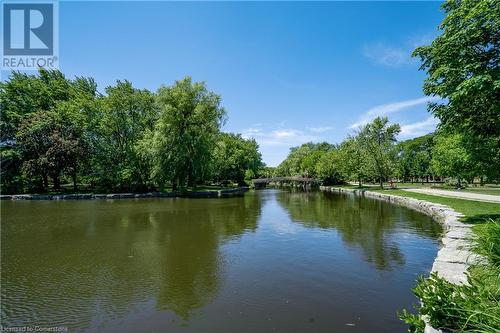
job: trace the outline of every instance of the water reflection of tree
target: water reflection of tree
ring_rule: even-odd
[[[292,220],[307,227],[324,228],[335,228],[347,244],[358,246],[363,250],[364,258],[369,262],[375,264],[377,268],[385,270],[390,269],[394,265],[403,265],[405,261],[404,256],[399,247],[392,237],[397,225],[401,223],[406,223],[405,230],[427,236],[436,237],[440,230],[437,224],[430,222],[429,218],[400,207],[394,206],[380,201],[352,196],[313,192],[307,193],[294,193],[282,192],[277,195],[278,202],[288,211]]]
[[[194,201],[185,201],[187,206],[175,212],[175,218],[171,218],[171,212],[158,214],[155,218],[158,222],[160,239],[164,246],[164,263],[162,270],[159,295],[157,300],[159,308],[172,310],[184,319],[188,318],[193,310],[200,308],[209,302],[215,295],[223,275],[223,264],[226,259],[220,251],[219,246],[222,242],[240,236],[245,230],[252,231],[257,228],[257,220],[260,213],[260,201],[259,196],[249,195],[240,200],[232,200],[228,202],[214,200],[207,205],[200,200]],[[203,204],[201,209],[196,208],[197,204]]]
[[[250,195],[243,198],[195,200],[178,199],[101,202],[37,202],[9,207],[2,205],[2,277],[2,305],[1,320],[4,325],[18,326],[35,324],[49,326],[60,325],[78,329],[98,325],[102,319],[118,318],[130,311],[131,307],[145,301],[155,300],[157,309],[169,310],[184,318],[188,318],[192,311],[210,302],[216,293],[223,277],[224,259],[219,246],[226,241],[256,229],[261,206],[259,196]]]

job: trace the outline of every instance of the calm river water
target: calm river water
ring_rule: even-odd
[[[5,327],[35,325],[44,327],[63,326],[72,331],[107,332],[349,332],[405,332],[405,326],[397,319],[396,312],[417,302],[411,292],[417,276],[428,272],[436,255],[441,227],[428,217],[410,210],[371,199],[330,193],[297,193],[266,190],[248,193],[243,197],[223,199],[161,199],[70,201],[5,201],[1,203],[1,325]]]

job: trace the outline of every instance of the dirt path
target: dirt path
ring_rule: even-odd
[[[403,190],[418,193],[448,197],[458,198],[462,199],[478,201],[489,202],[500,203],[500,196],[496,195],[491,195],[475,193],[467,192],[453,191],[434,189],[418,188],[413,189],[405,189]]]

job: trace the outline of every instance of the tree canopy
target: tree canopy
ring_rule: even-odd
[[[419,47],[412,54],[422,59],[421,69],[427,73],[423,88],[425,94],[442,97],[442,102],[430,103],[429,110],[441,120],[441,128],[451,133],[461,133],[464,137],[463,143],[472,154],[477,162],[482,164],[483,172],[492,178],[498,178],[500,171],[500,44],[500,8],[498,0],[448,0],[442,5],[447,15],[439,27],[442,32],[430,45]]]
[[[194,82],[188,77],[169,86],[161,86],[156,93],[136,88],[128,81],[117,81],[115,85],[106,87],[103,94],[98,93],[94,80],[90,78],[67,79],[61,72],[41,69],[36,75],[13,72],[8,81],[0,83],[1,128],[2,132],[0,151],[2,192],[16,193],[30,191],[47,191],[51,185],[56,190],[60,190],[62,185],[71,182],[75,191],[80,183],[87,188],[101,191],[161,189],[166,186],[181,187],[194,187],[199,184],[225,181],[243,184],[250,178],[258,175],[263,166],[257,143],[253,140],[245,140],[240,135],[220,132],[226,115],[220,96],[208,90],[204,82]]]

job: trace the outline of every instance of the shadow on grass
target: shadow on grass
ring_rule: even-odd
[[[500,220],[500,214],[477,214],[479,215],[467,216],[461,219],[462,222],[472,224],[480,224],[487,223],[490,219],[493,220]]]

